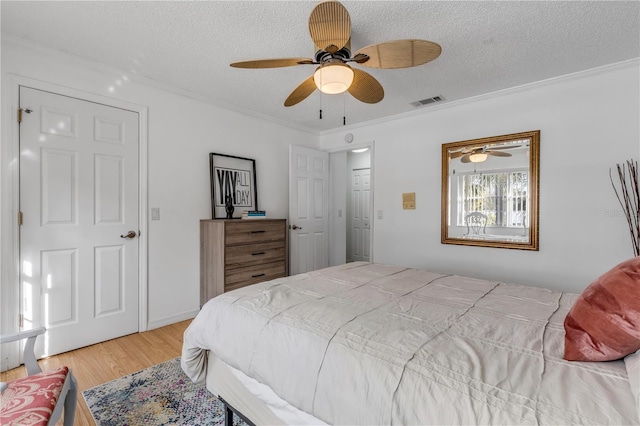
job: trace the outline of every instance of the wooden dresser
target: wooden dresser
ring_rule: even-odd
[[[224,292],[260,282],[286,276],[287,270],[286,223],[286,219],[239,219],[231,220],[218,219],[214,220],[201,220],[200,225],[200,304],[204,305],[208,300]]]

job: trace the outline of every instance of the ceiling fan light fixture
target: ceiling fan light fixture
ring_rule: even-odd
[[[354,78],[354,72],[352,68],[345,64],[341,63],[334,63],[321,66],[314,72],[314,81],[318,89],[325,94],[337,94],[342,93],[348,90],[352,83]]]
[[[474,153],[469,156],[469,161],[470,161],[474,163],[483,162],[487,160],[488,156],[486,153]]]

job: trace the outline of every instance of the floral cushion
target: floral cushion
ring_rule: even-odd
[[[14,426],[39,425],[47,425],[62,390],[68,371],[68,367],[63,367],[56,370],[41,373],[19,379],[9,382],[7,387],[0,396],[0,425]]]

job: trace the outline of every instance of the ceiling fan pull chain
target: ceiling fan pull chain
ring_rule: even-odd
[[[344,92],[343,97],[343,126],[347,125],[346,124],[346,93],[348,92]]]

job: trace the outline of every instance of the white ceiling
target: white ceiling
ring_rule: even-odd
[[[228,63],[250,59],[313,56],[313,45],[308,32],[308,17],[316,1],[150,1],[140,2],[118,1],[54,1],[34,2],[2,0],[0,4],[2,32],[22,38],[120,69],[133,78],[137,75],[196,94],[224,107],[259,115],[300,128],[320,132],[341,127],[344,109],[348,125],[378,119],[415,110],[411,102],[435,96],[453,101],[617,62],[640,57],[640,1],[343,1],[352,19],[352,52],[373,43],[408,38],[426,39],[440,44],[444,52],[436,61],[414,68],[391,70],[362,68],[380,81],[385,90],[385,98],[380,103],[371,105],[358,102],[348,95],[320,95],[318,91],[298,105],[286,108],[282,105],[290,92],[314,71],[313,65],[274,69],[251,70],[231,68]],[[322,103],[323,119],[317,118]]]

